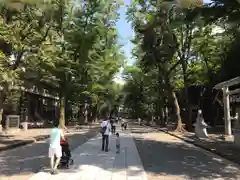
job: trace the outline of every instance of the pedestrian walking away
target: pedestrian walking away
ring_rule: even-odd
[[[138,120],[138,124],[141,125],[141,118],[139,116]]]
[[[51,131],[50,137],[49,150],[49,156],[50,160],[51,172],[53,174],[57,174],[57,168],[60,162],[60,160],[62,156],[62,149],[60,143],[61,139],[64,140],[65,140],[63,132],[58,126],[58,123],[56,122],[55,121],[54,126]],[[55,158],[56,156],[56,160],[55,162]]]
[[[120,153],[120,140],[119,133],[116,133],[116,153]]]
[[[121,129],[124,130],[124,124],[125,122],[122,118],[121,123]]]
[[[111,119],[110,121],[111,125],[111,131],[114,135],[116,131],[116,129],[115,120]]]
[[[107,117],[104,117],[104,118],[101,124],[101,128],[102,140],[102,151],[108,152],[109,140],[109,136],[111,133],[111,124],[109,120],[108,121]]]

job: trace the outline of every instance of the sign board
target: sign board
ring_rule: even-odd
[[[240,103],[240,94],[238,95],[231,95],[230,98],[230,103]]]
[[[6,118],[6,127],[7,129],[12,128],[19,128],[20,122],[20,116],[18,115],[8,115]]]

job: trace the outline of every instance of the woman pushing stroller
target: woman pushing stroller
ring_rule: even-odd
[[[57,169],[59,166],[59,162],[61,166],[62,164],[62,159],[66,157],[65,154],[66,154],[69,156],[66,159],[68,160],[67,162],[67,164],[69,160],[71,156],[71,153],[69,154],[69,147],[67,142],[65,139],[63,132],[59,127],[57,121],[56,123],[55,121],[54,126],[51,131],[50,138],[49,151],[49,155],[51,168],[51,172],[52,174],[56,174],[58,173]],[[62,143],[61,145],[61,141],[62,139]],[[56,161],[55,159],[56,156]]]

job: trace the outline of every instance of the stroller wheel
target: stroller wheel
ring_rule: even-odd
[[[73,159],[70,159],[69,162],[70,165],[73,165],[74,163]]]

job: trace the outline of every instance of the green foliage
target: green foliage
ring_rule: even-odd
[[[172,92],[185,88],[185,95],[183,101],[188,103],[188,87],[192,85],[206,85],[211,87],[220,81],[239,76],[239,69],[237,61],[239,55],[237,48],[239,45],[239,8],[240,4],[236,1],[218,0],[213,0],[211,5],[206,5],[202,7],[182,9],[173,2],[153,1],[149,0],[147,4],[141,0],[132,2],[128,9],[128,18],[131,22],[135,31],[135,36],[132,41],[135,46],[132,53],[137,60],[136,64],[132,67],[125,67],[125,75],[126,83],[124,87],[125,94],[125,107],[131,109],[133,115],[150,117],[154,114],[158,119],[162,117],[162,112],[166,106],[171,108],[173,103],[176,107],[176,100],[170,101],[173,97]]]
[[[45,88],[52,92],[57,93],[59,97],[69,103],[73,104],[76,112],[77,108],[76,104],[85,102],[90,98],[92,102],[92,106],[100,107],[103,101],[113,107],[116,105],[115,100],[119,101],[119,92],[112,83],[113,78],[123,63],[124,57],[117,42],[116,22],[119,16],[117,12],[121,3],[112,0],[102,1],[70,1],[66,0],[48,1],[22,1],[15,2],[5,1],[0,5],[0,37],[1,41],[0,46],[1,51],[0,64],[0,85],[8,84],[3,88],[6,93],[10,83],[14,82],[14,86],[19,86],[28,80],[39,87]]]

